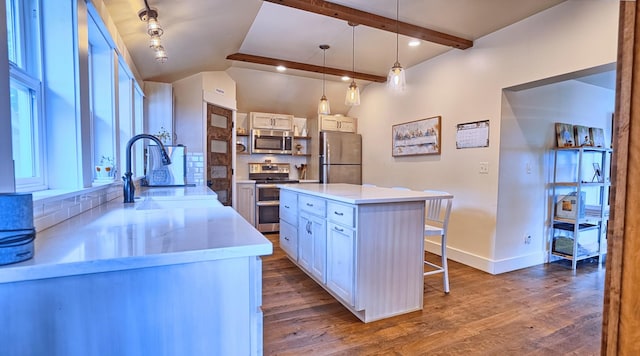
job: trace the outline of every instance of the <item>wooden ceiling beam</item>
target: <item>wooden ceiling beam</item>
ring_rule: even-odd
[[[374,82],[382,83],[386,82],[386,77],[359,72],[355,72],[355,76],[353,71],[335,68],[319,66],[315,65],[273,58],[259,56],[241,53],[234,53],[226,57],[226,59],[274,66],[281,65],[289,69],[294,69],[318,73],[322,74],[323,72],[328,75],[341,76],[348,76],[352,78]]]
[[[386,31],[396,34],[396,20],[337,4],[321,0],[263,0],[268,2],[298,9],[346,21],[351,22]],[[466,49],[473,46],[473,41],[462,38],[441,32],[402,22],[397,22],[397,32],[406,36],[460,49]]]

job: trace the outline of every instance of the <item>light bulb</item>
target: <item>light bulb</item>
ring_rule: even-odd
[[[156,49],[155,57],[156,61],[161,62],[159,63],[164,63],[167,61],[168,57],[166,52],[163,46],[159,45]]]
[[[318,107],[318,113],[327,115],[330,114],[330,105],[325,95],[323,95],[320,100]]]
[[[350,85],[347,91],[345,99],[345,105],[352,106],[356,106],[360,105],[360,92],[355,80],[353,80]]]

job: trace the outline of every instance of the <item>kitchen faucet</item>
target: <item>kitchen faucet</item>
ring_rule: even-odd
[[[146,138],[154,141],[160,146],[161,150],[161,157],[163,165],[169,165],[171,162],[171,160],[165,149],[165,148],[161,141],[155,136],[148,134],[139,134],[134,136],[128,141],[126,151],[126,171],[122,178],[124,182],[124,203],[134,203],[135,187],[132,179],[131,156],[131,149],[134,142],[140,139]]]

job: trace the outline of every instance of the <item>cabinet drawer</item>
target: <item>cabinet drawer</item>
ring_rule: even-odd
[[[299,206],[300,210],[306,211],[310,213],[321,217],[325,217],[326,201],[323,199],[305,195],[299,195]]]
[[[346,226],[351,227],[355,227],[355,223],[354,214],[355,208],[349,205],[345,205],[333,202],[327,202],[327,217],[330,221]]]
[[[280,219],[287,221],[291,224],[296,225],[297,223],[297,215],[298,207],[297,194],[284,190],[280,190]]]
[[[286,221],[280,220],[279,243],[281,248],[295,261],[297,261],[298,255],[298,246],[297,229],[295,225],[290,224]]]

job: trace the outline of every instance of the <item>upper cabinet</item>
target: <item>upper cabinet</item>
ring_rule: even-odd
[[[281,130],[292,131],[293,127],[293,115],[264,113],[252,112],[250,114],[250,128],[253,129]]]
[[[173,103],[173,93],[172,84],[168,83],[152,82],[144,81],[145,102],[144,109],[145,107],[146,128],[145,132],[153,135],[162,136],[162,140],[164,144],[173,144],[174,132]]]
[[[340,115],[321,115],[319,120],[320,124],[320,131],[335,131],[355,133],[357,132],[357,119]]]

